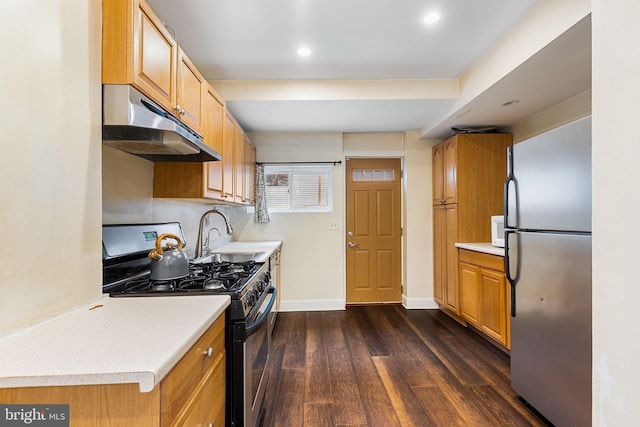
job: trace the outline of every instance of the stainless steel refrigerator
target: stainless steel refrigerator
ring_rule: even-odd
[[[511,286],[511,366],[512,388],[525,400],[556,426],[591,426],[592,316],[591,278],[592,274],[591,249],[591,117],[586,117],[509,147],[508,177],[505,186],[505,264],[507,278]]]

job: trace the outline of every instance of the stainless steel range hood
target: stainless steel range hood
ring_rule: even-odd
[[[103,85],[103,123],[102,134],[103,144],[155,162],[203,162],[221,160],[222,156],[204,143],[201,137],[158,106],[150,99],[130,85]]]

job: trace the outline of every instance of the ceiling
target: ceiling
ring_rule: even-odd
[[[562,37],[463,107],[464,123],[457,122],[459,114],[446,116],[456,102],[456,94],[417,90],[398,96],[380,95],[387,82],[407,81],[418,86],[429,79],[450,84],[458,78],[536,5],[537,0],[408,0],[397,1],[343,0],[148,0],[154,10],[174,32],[179,43],[199,69],[227,101],[229,109],[246,131],[355,132],[399,132],[409,130],[423,130],[424,136],[441,137],[449,133],[451,126],[489,124],[505,126],[590,88],[590,24],[577,29],[570,37]],[[302,96],[299,88],[292,97],[276,92],[238,92],[250,81],[314,83],[339,81],[351,85],[351,93],[360,85],[361,91],[355,95],[336,92],[319,96]],[[424,15],[437,10],[442,18],[431,26],[423,22]],[[484,106],[500,106],[508,99],[532,100],[515,105],[508,110]],[[307,57],[298,56],[297,49],[302,46],[310,47],[312,53]],[[367,82],[378,84],[376,91],[366,96]],[[225,91],[226,83],[234,83],[235,90]],[[546,87],[546,81],[554,81],[553,87]]]

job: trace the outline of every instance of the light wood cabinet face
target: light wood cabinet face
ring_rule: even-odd
[[[204,106],[203,99],[206,88],[205,79],[181,49],[179,49],[177,92],[177,102],[175,110],[177,117],[186,124],[193,130],[201,134],[203,133],[203,114]]]
[[[441,143],[433,147],[432,152],[432,181],[433,203],[435,205],[442,204],[445,202],[444,195],[444,143]]]
[[[438,205],[433,207],[433,225],[434,247],[434,299],[440,304],[444,304],[444,291],[446,264],[445,266],[446,254],[446,239],[445,241],[446,223],[445,212],[443,207]]]
[[[134,83],[144,92],[170,111],[174,108],[176,100],[175,74],[177,51],[177,44],[145,1],[139,1],[134,11],[135,17],[133,48],[133,69]]]
[[[223,161],[208,162],[205,166],[207,170],[206,177],[206,197],[223,199],[223,174],[224,153],[223,140],[225,113],[225,106],[224,102],[208,84],[205,96],[205,136],[204,140],[207,145],[223,156]]]
[[[472,265],[460,263],[459,269],[459,273],[461,300],[461,308],[460,312],[461,316],[475,324],[479,323],[480,303],[479,291],[480,277],[479,278],[480,272],[478,268]]]
[[[509,314],[507,282],[504,273],[504,261],[502,257],[460,249],[459,256],[459,269],[461,300],[461,316],[481,330],[485,334],[504,346],[509,348]]]
[[[236,122],[235,145],[235,156],[234,154],[235,164],[234,170],[235,176],[235,201],[242,204],[245,200],[244,188],[245,168],[245,135],[243,130]]]
[[[445,298],[445,304],[447,308],[455,314],[459,314],[459,296],[458,273],[458,252],[455,246],[458,236],[458,207],[455,205],[446,205],[445,210],[445,231],[446,275]]]
[[[457,203],[457,171],[458,167],[457,160],[457,139],[452,137],[444,142],[443,158],[444,178],[444,184],[443,193],[444,199],[446,204]],[[482,167],[482,165],[478,165],[478,167]]]
[[[223,146],[223,195],[227,200],[232,201],[234,200],[235,187],[235,155],[236,133],[236,127],[233,118],[228,115],[225,115],[224,125]]]
[[[245,156],[246,162],[245,162],[244,185],[245,183],[244,193],[246,202],[250,204],[255,204],[255,172],[256,154],[256,150],[249,140],[245,134]]]

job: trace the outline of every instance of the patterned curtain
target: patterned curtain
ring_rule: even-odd
[[[270,221],[267,204],[266,193],[266,186],[264,169],[264,165],[256,164],[256,173],[255,206],[254,222],[259,223],[267,223]]]

